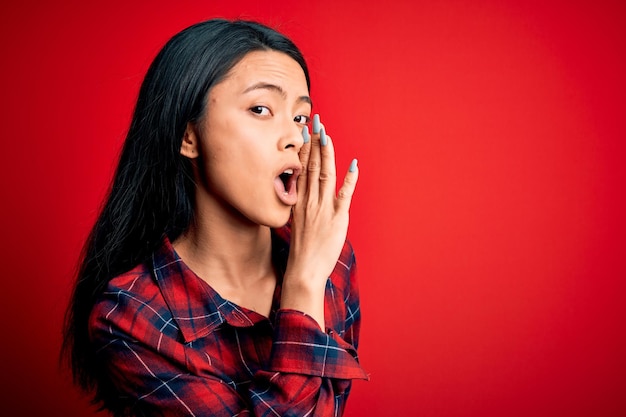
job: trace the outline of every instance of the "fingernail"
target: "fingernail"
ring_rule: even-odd
[[[320,118],[319,114],[315,114],[313,118],[312,130],[314,134],[316,134],[320,132],[321,125],[320,124]]]
[[[322,146],[326,146],[327,144],[327,138],[325,132],[326,131],[322,128],[319,133],[320,133],[320,141]]]
[[[357,167],[357,159],[353,159],[351,163],[349,168],[349,172],[355,172]]]
[[[310,135],[308,130],[308,126],[305,125],[302,130],[303,141],[305,144],[309,142],[310,140]]]

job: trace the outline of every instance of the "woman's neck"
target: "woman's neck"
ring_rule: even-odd
[[[232,219],[225,219],[221,216],[200,216],[196,217],[194,224],[179,238],[173,244],[174,248],[186,264],[200,277],[212,285],[223,281],[231,287],[244,289],[260,279],[266,278],[269,273],[273,274],[271,258],[271,232],[268,227],[241,222]]]
[[[174,248],[185,264],[224,298],[240,306],[256,311],[265,316],[269,316],[276,283],[276,274],[272,264],[271,241],[271,231],[269,227],[255,224],[234,211],[214,206],[197,209],[193,223],[187,231],[172,244]]]

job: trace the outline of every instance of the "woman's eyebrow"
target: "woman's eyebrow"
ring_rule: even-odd
[[[283,99],[287,99],[287,94],[281,86],[269,83],[263,82],[258,82],[246,88],[243,92],[243,95],[251,91],[259,89],[264,89],[278,93]],[[297,98],[297,102],[301,102],[308,103],[312,108],[312,101],[309,96],[301,96]]]

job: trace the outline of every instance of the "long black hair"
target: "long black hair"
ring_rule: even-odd
[[[305,73],[307,84],[310,88],[309,74],[304,58],[294,43],[277,31],[255,22],[214,19],[191,26],[174,36],[158,54],[149,68],[140,89],[133,116],[111,187],[100,214],[85,244],[72,296],[67,310],[63,332],[62,358],[68,362],[75,383],[93,395],[94,403],[107,403],[108,390],[98,370],[88,332],[88,319],[93,306],[111,279],[145,261],[166,236],[173,241],[190,226],[194,216],[194,181],[191,161],[179,153],[187,123],[199,121],[205,112],[209,90],[223,79],[236,64],[249,52],[260,50],[275,50],[286,54],[299,63]]]

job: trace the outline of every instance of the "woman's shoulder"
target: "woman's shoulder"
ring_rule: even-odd
[[[91,330],[107,329],[113,326],[128,330],[140,323],[144,323],[167,320],[163,316],[168,314],[168,308],[153,277],[152,269],[146,262],[137,266],[131,270],[111,279],[104,290],[97,299],[92,310],[89,321]]]
[[[159,292],[159,288],[154,279],[152,269],[147,263],[142,263],[129,271],[115,277],[110,280],[102,295],[101,299],[115,298],[117,300],[121,294],[138,301],[143,301],[152,300],[155,294]]]
[[[168,273],[171,275],[179,271],[174,265],[179,261],[167,237],[155,251],[142,262],[131,269],[110,279],[107,285],[96,302],[94,310],[101,309],[108,309],[113,302],[117,307],[129,305],[133,308],[143,309],[145,308],[149,311],[167,308],[167,304],[162,294],[158,278],[169,278]]]
[[[137,290],[137,284],[144,284],[143,280],[147,279],[151,281],[152,269],[150,265],[146,262],[143,262],[130,270],[115,277],[110,280],[108,285],[108,289],[116,289],[132,291],[133,289]]]

